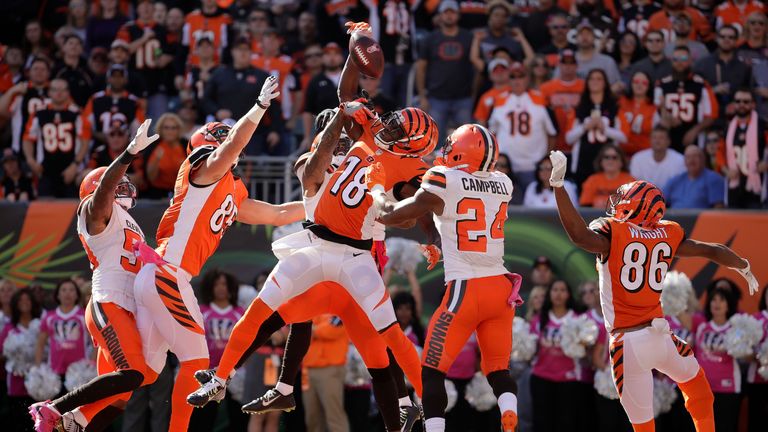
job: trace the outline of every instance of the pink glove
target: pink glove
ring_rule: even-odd
[[[389,259],[387,255],[386,246],[384,241],[374,241],[373,252],[374,259],[377,265],[379,272],[383,275],[385,267]]]
[[[167,263],[156,251],[144,242],[140,241],[134,243],[133,248],[134,255],[141,261],[145,264],[155,264],[159,266]]]
[[[427,260],[428,264],[427,270],[432,270],[436,266],[439,261],[441,257],[441,252],[439,248],[435,245],[431,244],[429,245],[421,244],[419,246],[423,254]]]
[[[524,302],[519,294],[520,287],[522,282],[522,276],[516,273],[508,273],[504,275],[506,276],[513,285],[511,294],[508,299],[508,303],[510,306],[517,307],[523,304]]]

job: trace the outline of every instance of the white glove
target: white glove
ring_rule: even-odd
[[[550,179],[550,185],[553,187],[563,187],[564,183],[564,178],[566,171],[567,161],[567,157],[560,151],[550,151],[550,160],[552,164],[552,169]]]
[[[278,97],[281,93],[277,90],[278,88],[279,82],[277,78],[271,75],[265,81],[262,87],[260,94],[257,99],[259,106],[265,109],[270,106],[272,100]]]
[[[751,296],[757,293],[759,289],[759,283],[754,275],[751,271],[751,267],[748,261],[744,260],[747,261],[747,265],[744,269],[732,268],[732,269],[738,272],[747,281],[749,288],[749,292]]]
[[[159,138],[158,133],[151,136],[147,136],[151,122],[151,119],[146,119],[139,127],[133,140],[129,144],[126,149],[127,152],[132,155],[136,155],[147,147]]]

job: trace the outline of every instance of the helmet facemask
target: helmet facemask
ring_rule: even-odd
[[[115,201],[126,210],[128,210],[134,207],[136,203],[137,191],[135,186],[128,177],[124,176],[121,181],[117,186],[115,190]]]
[[[385,114],[377,119],[372,126],[374,130],[378,129],[374,136],[376,144],[383,149],[398,154],[408,156],[408,152],[410,148],[409,142],[413,139],[419,139],[422,137],[409,137],[405,129],[404,122],[404,118],[401,112],[397,111],[393,111]],[[400,149],[405,151],[396,151],[396,149]]]

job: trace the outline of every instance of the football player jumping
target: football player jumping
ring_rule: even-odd
[[[550,156],[553,166],[550,183],[554,188],[560,218],[569,237],[578,247],[597,255],[600,300],[606,328],[610,335],[610,358],[613,376],[620,400],[635,431],[646,432],[655,430],[653,407],[653,369],[665,374],[677,383],[684,396],[686,406],[698,432],[715,432],[713,405],[714,397],[704,372],[687,343],[672,333],[663,313],[660,298],[665,275],[675,257],[701,257],[730,268],[742,275],[748,283],[750,294],[756,293],[759,287],[747,261],[722,244],[701,242],[687,237],[682,227],[675,222],[663,219],[666,209],[663,193],[651,182],[637,181],[622,185],[609,200],[606,217],[600,218],[587,225],[573,205],[563,187],[567,160],[561,151],[553,151]]]

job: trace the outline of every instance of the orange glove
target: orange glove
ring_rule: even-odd
[[[369,191],[373,191],[379,187],[382,192],[385,191],[384,185],[386,184],[386,173],[383,168],[383,165],[379,162],[375,162],[375,163],[367,167],[365,175],[365,180]]]
[[[347,34],[360,33],[360,34],[368,37],[372,37],[372,31],[371,27],[368,23],[364,22],[355,22],[349,21],[344,24],[347,29]]]
[[[353,118],[354,121],[362,125],[366,124],[370,119],[375,117],[375,114],[368,109],[365,104],[367,101],[361,98],[350,102],[341,103],[340,107],[345,115]]]
[[[427,270],[432,270],[436,266],[439,261],[441,257],[441,252],[439,248],[435,245],[431,244],[427,245],[421,243],[419,246],[423,254],[427,260],[428,264]]]

